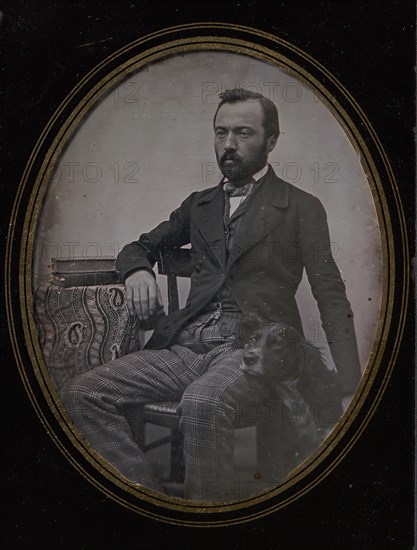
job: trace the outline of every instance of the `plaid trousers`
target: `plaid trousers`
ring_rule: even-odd
[[[239,368],[244,350],[234,347],[235,334],[239,321],[236,315],[223,314],[213,322],[205,316],[198,318],[179,333],[169,349],[157,350],[147,349],[130,354],[81,374],[63,388],[61,398],[75,426],[94,449],[129,480],[158,491],[159,485],[142,451],[135,441],[128,417],[132,408],[151,402],[180,400],[180,427],[184,436],[184,451],[186,471],[185,484],[185,499],[204,501],[225,501],[235,499],[237,495],[234,483],[234,428],[253,424],[250,409],[265,402],[268,390],[259,385]]]

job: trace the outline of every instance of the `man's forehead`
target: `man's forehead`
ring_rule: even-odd
[[[245,124],[256,126],[262,126],[263,118],[263,110],[258,100],[247,100],[233,103],[226,103],[221,106],[216,117],[216,126],[223,126]]]

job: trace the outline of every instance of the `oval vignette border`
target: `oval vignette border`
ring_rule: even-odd
[[[6,261],[6,304],[10,333],[16,360],[25,388],[39,418],[58,447],[74,467],[97,488],[123,506],[152,518],[179,525],[208,526],[222,526],[251,520],[273,512],[289,504],[314,487],[336,467],[363,432],[382,396],[394,366],[405,321],[408,281],[408,246],[403,213],[394,176],[382,147],[369,121],[346,89],[326,69],[304,52],[287,42],[272,35],[246,27],[219,23],[199,23],[168,28],[143,37],[112,54],[81,80],[59,107],[41,134],[24,171],[18,190],[11,220]],[[38,342],[32,311],[32,259],[37,225],[47,184],[61,152],[83,119],[100,99],[130,74],[167,57],[202,50],[215,50],[248,55],[288,72],[315,91],[340,124],[358,153],[370,185],[379,225],[383,256],[383,292],[376,336],[369,361],[349,409],[322,446],[307,460],[294,471],[286,482],[274,489],[249,499],[225,505],[211,505],[167,497],[129,482],[87,445],[73,429],[49,377]],[[20,306],[14,300],[10,282],[14,280],[13,273],[18,273]],[[389,190],[393,194],[395,208],[388,209],[385,193]],[[393,225],[398,228],[398,244],[394,242]],[[18,334],[22,329],[27,349]],[[28,206],[23,212],[26,196]]]

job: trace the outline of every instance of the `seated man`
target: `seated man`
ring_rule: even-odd
[[[348,396],[354,392],[360,378],[360,368],[351,309],[339,271],[329,252],[330,244],[325,211],[317,198],[278,178],[267,161],[279,135],[278,114],[275,105],[261,94],[235,88],[224,92],[214,117],[215,154],[224,177],[218,186],[190,194],[168,220],[122,249],[117,259],[117,265],[125,281],[130,311],[145,321],[164,307],[152,268],[160,252],[192,243],[192,265],[191,288],[185,308],[160,319],[145,349],[93,369],[76,378],[63,392],[63,401],[75,425],[91,446],[131,481],[161,491],[143,453],[134,440],[127,416],[128,408],[149,402],[175,400],[181,401],[181,419],[186,467],[185,498],[203,501],[226,501],[240,497],[233,488],[233,429],[245,422],[245,406],[261,404],[267,399],[265,386],[256,384],[240,366],[243,350],[234,345],[241,318],[252,313],[264,320],[282,322],[303,333],[295,296],[305,268],[316,301],[338,373],[342,394]]]

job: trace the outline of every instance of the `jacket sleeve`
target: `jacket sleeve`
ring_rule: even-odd
[[[190,242],[189,208],[194,192],[175,210],[171,214],[168,221],[164,221],[151,231],[140,236],[138,240],[126,245],[117,256],[116,266],[125,282],[127,276],[136,271],[142,269],[146,270],[154,274],[152,269],[158,258],[159,250],[169,250],[174,248],[178,248]]]
[[[351,307],[346,295],[346,290],[339,270],[333,257],[337,245],[330,242],[326,213],[322,204],[316,197],[311,197],[311,203],[299,212],[302,252],[304,264],[313,295],[317,302],[320,313],[321,320],[335,365],[339,373],[343,394],[347,395],[355,391],[361,377],[361,373],[355,332]]]

